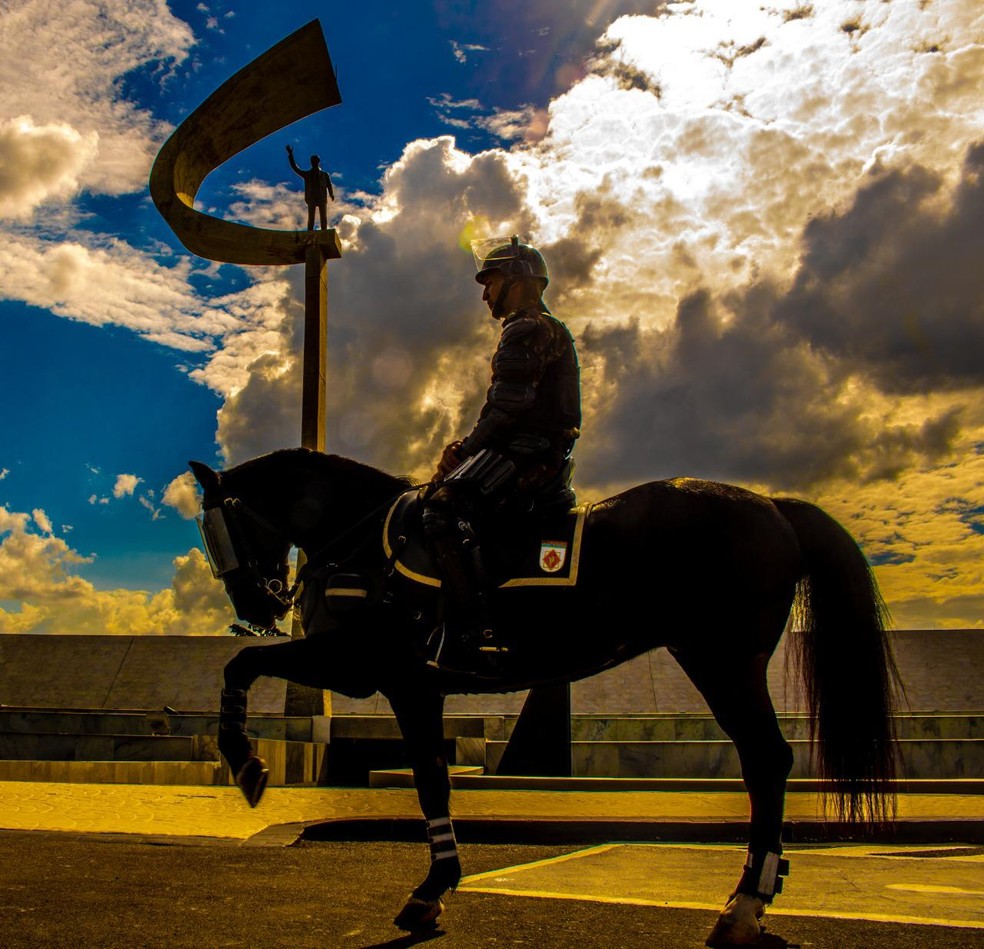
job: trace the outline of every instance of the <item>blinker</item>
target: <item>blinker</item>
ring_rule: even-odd
[[[212,507],[196,518],[210,568],[214,577],[220,578],[238,568],[240,564],[222,507]]]

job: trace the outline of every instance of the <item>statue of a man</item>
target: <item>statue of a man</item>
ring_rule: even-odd
[[[304,195],[308,208],[307,230],[314,231],[315,210],[319,211],[321,229],[326,230],[327,206],[327,201],[329,197],[334,201],[334,192],[329,174],[320,167],[320,159],[318,155],[311,155],[311,168],[306,170],[299,167],[295,160],[292,146],[288,144],[286,148],[292,170],[305,181]]]

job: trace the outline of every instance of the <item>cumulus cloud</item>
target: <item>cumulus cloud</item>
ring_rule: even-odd
[[[142,479],[132,474],[124,474],[117,475],[113,489],[113,496],[118,499],[128,496],[132,496],[138,483],[140,483]]]
[[[0,471],[0,480],[4,480],[8,476],[10,472],[8,468],[2,468]]]
[[[29,116],[25,115],[0,122],[0,217],[28,219],[37,206],[50,197],[69,199],[78,188],[80,172],[95,156],[98,145],[98,134],[93,131],[84,136],[66,123],[53,123],[38,127]]]
[[[32,516],[35,522],[42,532],[49,535],[53,534],[53,528],[49,518],[43,509],[35,508],[32,512]]]
[[[967,484],[957,513],[920,502],[927,483],[958,468],[984,439],[980,399],[982,292],[979,272],[983,105],[973,92],[984,80],[984,16],[973,3],[859,2],[755,4],[744,0],[705,0],[614,20],[580,74],[548,105],[542,135],[519,146],[468,155],[449,137],[410,143],[384,176],[378,198],[348,211],[339,224],[346,252],[333,271],[329,340],[329,448],[401,472],[427,476],[443,442],[466,431],[481,402],[496,334],[478,299],[466,252],[469,238],[517,232],[531,236],[545,252],[553,276],[546,299],[575,332],[582,359],[585,426],[578,452],[578,488],[591,497],[636,481],[686,474],[809,494],[850,522],[876,561],[884,583],[910,622],[950,621],[974,603],[975,555],[974,511],[984,500]],[[299,313],[287,305],[276,345],[252,364],[250,378],[220,412],[219,441],[230,461],[286,444],[298,423]],[[885,525],[908,512],[913,535],[933,537],[933,523],[951,525],[952,541],[918,541],[912,551],[872,520],[849,516],[852,503],[866,505],[881,492],[899,501],[882,512]],[[472,125],[479,105],[446,97],[433,103],[451,119]],[[954,567],[953,582],[943,583],[931,561],[933,548]]]
[[[194,476],[190,471],[186,471],[172,479],[165,488],[162,498],[162,504],[174,508],[184,519],[193,519],[199,512],[201,500]]]
[[[76,573],[78,568],[94,561],[92,556],[83,556],[50,531],[50,523],[42,525],[35,510],[33,517],[44,535],[31,531],[31,516],[0,507],[0,603],[0,633],[67,633],[139,635],[222,634],[234,618],[222,584],[213,578],[203,554],[196,548],[174,559],[175,575],[171,587],[156,593],[122,589],[101,591]]]
[[[21,155],[28,158],[37,175],[59,175],[47,181],[48,194],[68,186],[68,182],[95,193],[120,194],[144,189],[154,155],[169,127],[120,96],[119,78],[145,64],[181,63],[195,41],[189,27],[158,0],[137,0],[123,4],[107,4],[91,0],[81,0],[61,7],[56,18],[45,0],[23,0],[4,12],[4,29],[0,35],[0,88],[4,89],[3,108],[6,117],[25,116],[36,137],[20,134]],[[38,166],[45,153],[56,164],[45,169]]]

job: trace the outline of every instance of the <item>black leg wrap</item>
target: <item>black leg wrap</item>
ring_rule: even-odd
[[[775,895],[782,892],[783,878],[789,874],[789,862],[776,853],[768,851],[753,852],[749,850],[742,876],[735,892],[756,896],[766,903],[771,903]]]
[[[218,744],[220,750],[235,775],[252,753],[252,746],[246,732],[247,699],[245,690],[237,689],[224,689],[221,693]]]

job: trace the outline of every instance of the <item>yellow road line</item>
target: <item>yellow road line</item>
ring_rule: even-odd
[[[459,886],[459,891],[476,893],[578,901],[694,910],[721,911],[721,905],[693,902],[648,900],[640,898],[616,897],[506,888]],[[767,916],[778,916],[824,918],[933,926],[944,926],[984,930],[984,921],[977,921],[872,913],[855,913],[802,909],[780,909],[770,908]],[[496,875],[492,873],[479,875],[485,877]]]
[[[478,881],[502,876],[535,868],[552,865],[601,853],[617,848],[621,844],[605,844],[554,857],[463,877],[459,885],[459,889]]]

